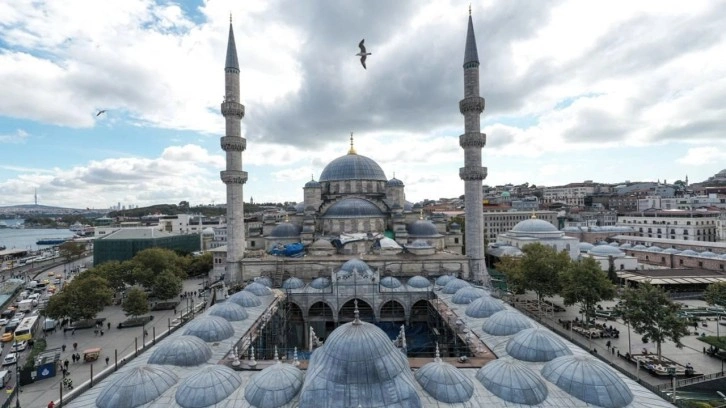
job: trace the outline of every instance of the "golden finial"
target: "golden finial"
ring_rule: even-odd
[[[469,16],[471,16],[471,2],[469,5]]]
[[[284,222],[287,223],[289,223],[289,216],[286,212]]]
[[[420,215],[419,219],[421,220],[425,219],[423,217],[423,207],[420,211]]]
[[[350,148],[348,154],[357,154],[355,149],[354,146],[353,132],[351,132],[350,135]]]
[[[232,24],[232,14],[230,11],[229,21],[230,19],[230,24]]]
[[[535,219],[537,218],[535,210],[533,208],[532,212],[531,219]]]

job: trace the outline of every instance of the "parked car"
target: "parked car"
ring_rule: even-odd
[[[24,341],[16,342],[14,343],[11,349],[11,351],[16,352],[20,352],[26,350],[27,348],[28,343],[27,340],[22,340]]]
[[[0,326],[4,326],[8,324],[9,320],[5,318],[0,318]]]
[[[2,366],[3,365],[9,365],[16,364],[18,355],[14,352],[12,352],[7,354],[3,360]]]

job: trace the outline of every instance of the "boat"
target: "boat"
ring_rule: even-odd
[[[77,235],[82,237],[85,236],[93,235],[95,229],[93,226],[86,224],[85,225],[80,223],[81,222],[74,222],[69,228],[70,231]]]
[[[6,246],[0,244],[0,251],[2,251],[6,249]]]
[[[59,245],[69,240],[69,238],[42,238],[37,241],[36,242],[37,245]]]

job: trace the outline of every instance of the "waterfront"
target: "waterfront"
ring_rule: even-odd
[[[0,246],[4,246],[8,249],[20,249],[37,250],[52,247],[52,245],[37,245],[36,241],[43,238],[72,238],[74,234],[68,228],[58,229],[25,229],[3,228],[0,231]]]

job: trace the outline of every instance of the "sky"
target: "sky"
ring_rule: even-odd
[[[303,201],[303,183],[319,176],[328,162],[347,153],[352,131],[357,152],[376,161],[388,177],[403,180],[408,201],[460,196],[465,188],[457,173],[465,158],[457,140],[465,125],[457,105],[463,97],[463,61],[469,2],[451,0],[367,1],[219,0],[156,1],[152,0],[0,1],[0,206],[33,203],[36,190],[39,204],[75,208],[149,205],[187,201],[192,205],[224,204],[226,193],[218,174],[225,166],[219,139],[225,133],[220,108],[224,91],[224,64],[230,12],[239,56],[242,103],[247,107],[241,133],[248,141],[242,164],[250,176],[244,187],[245,201],[264,202]],[[487,140],[482,162],[489,170],[484,185],[514,184],[559,185],[587,180],[606,183],[685,179],[701,182],[726,167],[726,63],[726,1],[661,1],[617,0],[604,2],[491,0],[472,4],[472,15],[480,62],[480,88],[487,105],[480,121]],[[355,55],[362,37],[370,53],[365,70]]]

